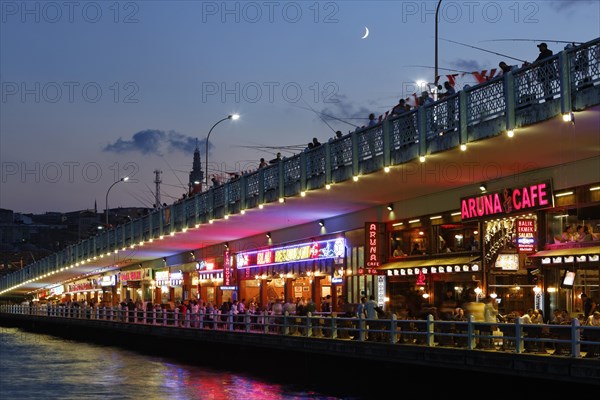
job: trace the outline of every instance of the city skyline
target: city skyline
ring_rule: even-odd
[[[212,125],[229,114],[240,113],[240,120],[220,123],[210,137],[209,175],[257,169],[260,158],[272,159],[279,150],[287,157],[299,152],[314,137],[325,143],[338,129],[345,133],[366,122],[370,112],[380,115],[391,109],[399,99],[420,90],[415,81],[433,81],[435,2],[133,2],[107,3],[1,2],[0,49],[1,97],[0,110],[1,176],[0,207],[24,213],[62,212],[97,207],[102,212],[109,187],[126,175],[132,180],[112,188],[108,207],[151,207],[154,201],[154,170],[162,170],[162,201],[170,204],[185,192],[197,142],[204,170],[204,141]],[[503,2],[443,2],[439,22],[439,64],[442,83],[447,69],[475,72],[497,68],[499,60],[521,65],[518,61],[450,42],[455,41],[486,49],[521,60],[532,61],[537,57],[536,39],[546,40],[555,54],[565,46],[550,40],[585,42],[600,36],[600,3],[592,1]],[[559,24],[569,25],[569,37],[556,37]],[[507,38],[532,40],[484,42]],[[460,84],[474,84],[466,76]]]

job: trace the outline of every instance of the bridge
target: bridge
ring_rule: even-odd
[[[104,232],[33,263],[0,279],[0,296],[15,298],[79,277],[122,268],[200,248],[258,235],[284,228],[351,213],[381,204],[419,197],[488,180],[490,167],[496,179],[548,167],[591,159],[591,166],[600,163],[598,131],[600,109],[600,37],[582,45],[565,50],[541,63],[527,66],[477,86],[464,89],[453,96],[385,120],[373,128],[358,131],[206,191]],[[440,176],[452,170],[461,172],[450,176]]]

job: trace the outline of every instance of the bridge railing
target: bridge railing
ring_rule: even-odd
[[[100,320],[126,324],[143,324],[164,326],[176,329],[187,329],[232,331],[249,334],[267,334],[338,340],[366,341],[394,345],[412,345],[434,347],[447,347],[471,350],[492,350],[502,352],[543,354],[548,356],[600,358],[600,326],[582,326],[578,319],[573,319],[570,324],[559,325],[547,324],[523,324],[522,319],[517,317],[514,323],[476,322],[472,317],[466,321],[454,321],[436,320],[430,315],[424,320],[398,320],[394,314],[388,319],[373,319],[339,316],[335,313],[317,313],[305,315],[275,315],[269,312],[236,314],[232,313],[221,314],[220,310],[192,312],[181,313],[177,308],[173,310],[154,308],[147,310],[116,307],[66,306],[59,305],[43,306],[18,305],[1,305],[0,313],[35,316],[40,318]]]

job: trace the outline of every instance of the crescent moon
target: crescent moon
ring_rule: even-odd
[[[361,38],[363,39],[367,38],[369,35],[369,30],[365,25],[365,33],[363,37]]]

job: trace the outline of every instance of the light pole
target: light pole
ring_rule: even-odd
[[[211,128],[207,136],[205,146],[206,150],[205,159],[205,184],[207,190],[208,188],[208,162],[209,142],[209,138],[212,131],[218,124],[226,120],[235,120],[239,119],[239,115],[237,114],[231,114],[226,117],[216,122]]]
[[[438,15],[442,0],[439,0],[436,8],[435,17],[435,57],[434,80],[434,84],[436,88],[437,89],[438,69],[438,19],[439,21]]]
[[[105,221],[106,229],[108,229],[109,220],[108,201],[108,196],[111,189],[118,183],[127,181],[130,177],[123,177],[113,183],[108,189],[106,193],[105,210]]]

